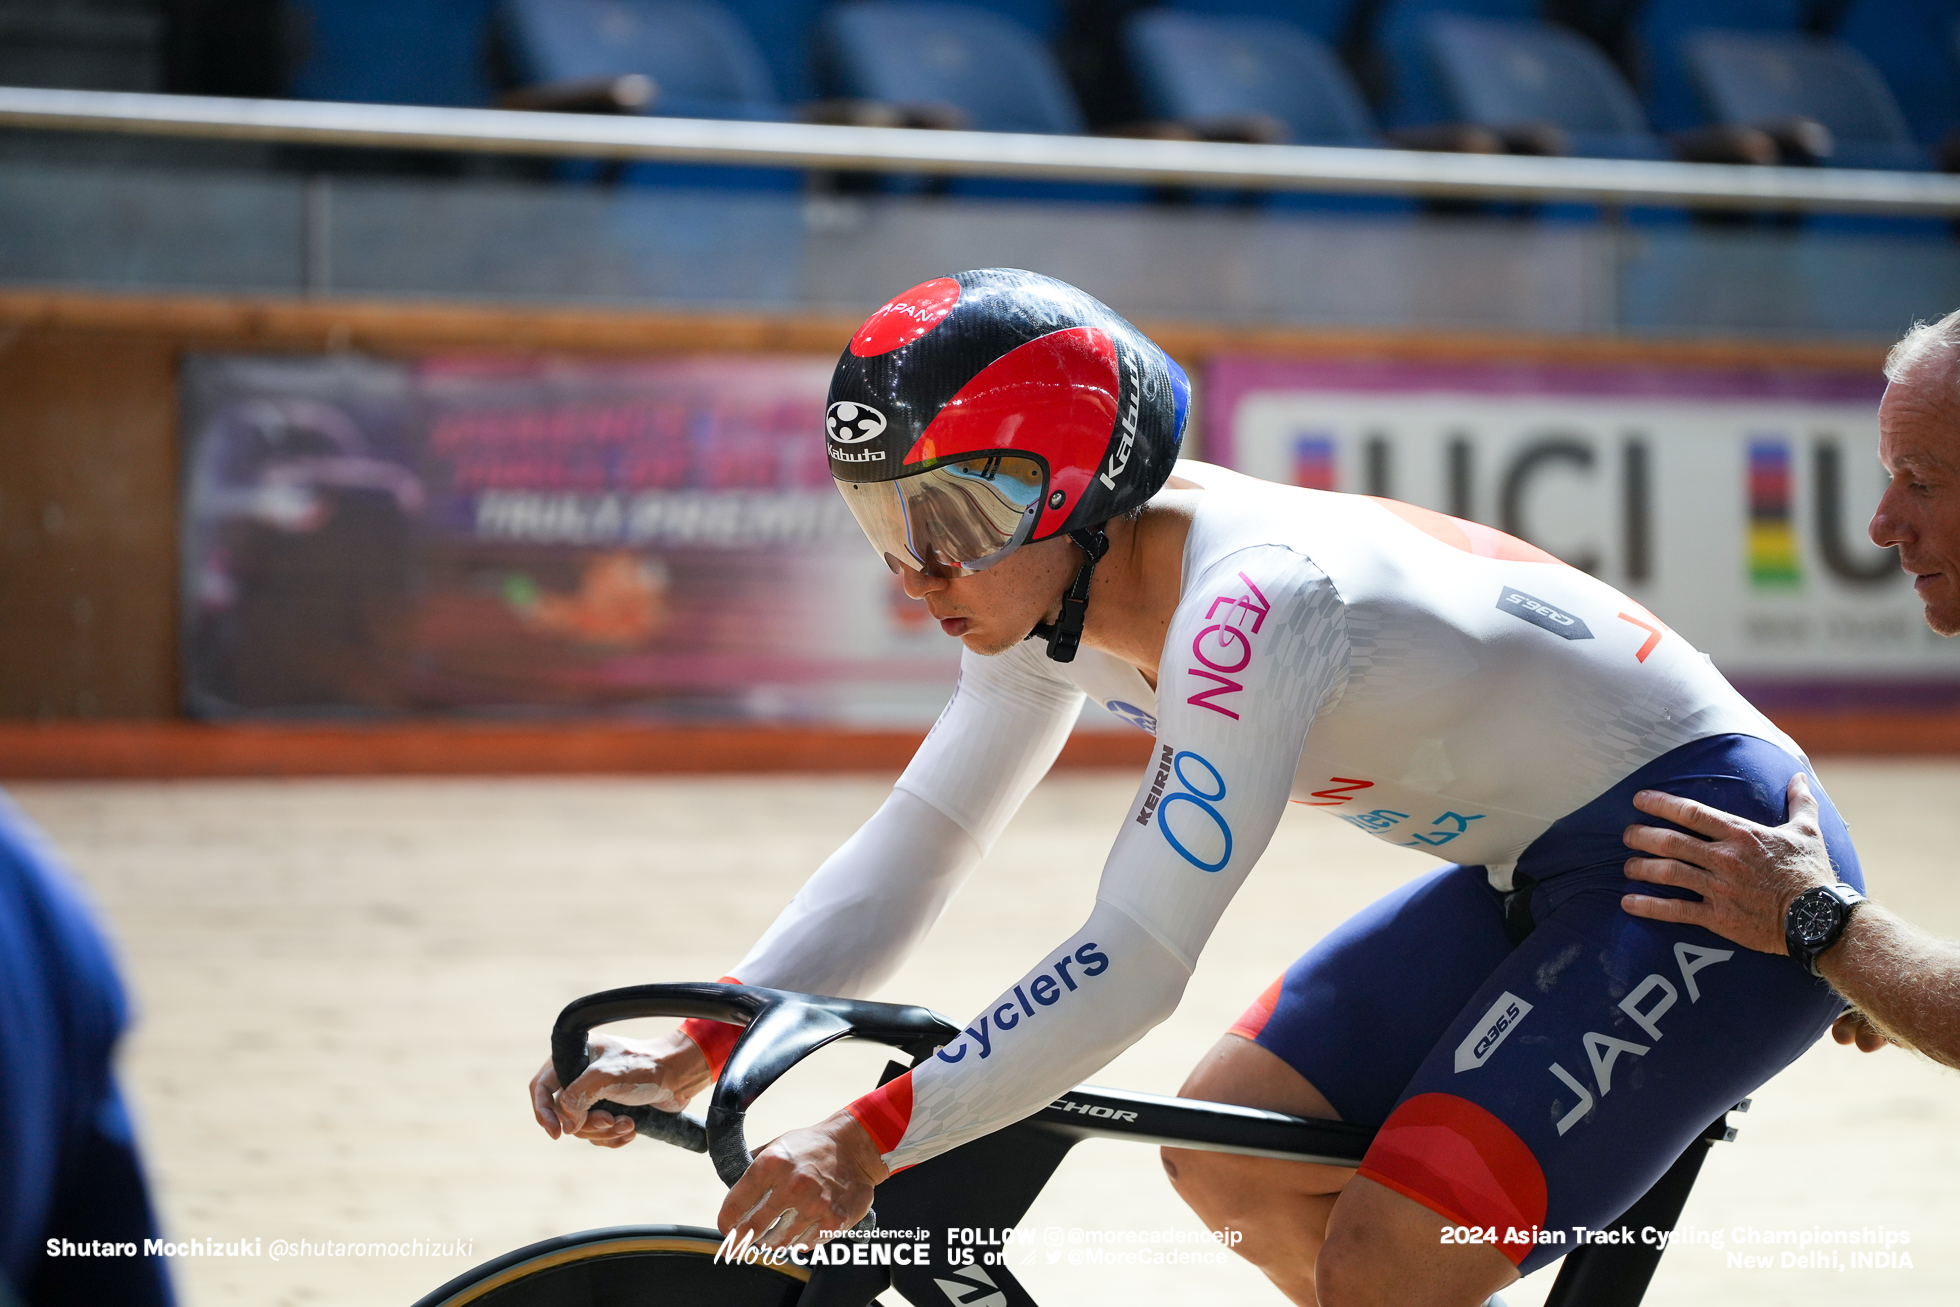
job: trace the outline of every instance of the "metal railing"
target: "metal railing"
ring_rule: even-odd
[[[1681,206],[1938,215],[1960,215],[1960,177],[1906,172],[1436,153],[1396,150],[1079,137],[632,116],[613,116],[0,87],[0,127],[306,144],[1074,181],[1216,188],[1350,193],[1453,199],[1584,201],[1614,206]]]

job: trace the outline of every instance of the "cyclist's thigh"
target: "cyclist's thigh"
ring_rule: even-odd
[[[1533,908],[1543,909],[1547,890],[1556,902],[1562,882],[1576,888],[1583,883],[1570,879],[1575,872],[1619,873],[1631,852],[1623,842],[1627,825],[1672,825],[1632,807],[1632,797],[1642,789],[1656,789],[1687,797],[1763,824],[1780,825],[1787,817],[1786,793],[1790,777],[1802,770],[1818,802],[1820,825],[1835,868],[1843,879],[1863,889],[1863,876],[1846,827],[1825,790],[1801,760],[1772,743],[1748,736],[1728,735],[1702,739],[1680,747],[1647,764],[1580,809],[1559,819],[1525,851],[1515,867],[1520,878],[1542,883]],[[1651,886],[1640,892],[1685,896],[1685,892]]]
[[[1795,1059],[1825,1031],[1843,1003],[1789,957],[1754,953],[1696,927],[1638,919],[1621,910],[1623,847],[1609,859],[1546,879],[1532,894],[1537,929],[1482,984],[1422,1061],[1360,1171],[1461,1224],[1531,1233],[1605,1226],[1625,1210],[1722,1111]],[[1801,764],[1772,747],[1751,741],[1716,758],[1703,749],[1693,776],[1631,778],[1627,794],[1603,796],[1593,826],[1598,833],[1641,819],[1623,801],[1644,783],[1688,794],[1760,821],[1782,820],[1782,785]],[[1570,1250],[1571,1244],[1520,1242],[1503,1245],[1526,1273]],[[1854,879],[1857,865],[1847,841],[1830,836],[1841,872]],[[1545,869],[1548,851],[1536,844],[1520,865]],[[1844,829],[1830,811],[1826,834]]]
[[[1483,867],[1450,865],[1421,875],[1348,919],[1297,960],[1231,1028],[1289,1064],[1322,1094],[1343,1120],[1367,1124],[1384,1122],[1423,1059],[1469,998],[1514,947],[1503,926],[1502,897],[1490,887]]]

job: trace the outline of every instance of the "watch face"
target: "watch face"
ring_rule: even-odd
[[[1822,944],[1828,939],[1843,913],[1843,905],[1834,897],[1825,892],[1813,890],[1802,894],[1792,905],[1789,921],[1798,938],[1808,945]]]

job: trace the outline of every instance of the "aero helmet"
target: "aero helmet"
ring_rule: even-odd
[[[1055,628],[1038,627],[1058,661],[1073,657],[1093,566],[1106,547],[1103,524],[1146,503],[1171,475],[1190,400],[1187,377],[1160,347],[1098,300],[1058,280],[1021,270],[985,269],[927,281],[883,305],[853,336],[833,373],[825,421],[830,468],[852,512],[887,565],[941,575],[965,575],[992,565],[1020,545],[1067,535],[1089,554]]]

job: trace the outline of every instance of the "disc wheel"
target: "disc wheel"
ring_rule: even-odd
[[[722,1237],[712,1229],[678,1226],[644,1226],[596,1230],[551,1239],[513,1251],[463,1274],[417,1302],[414,1307],[793,1307],[810,1275],[808,1268],[715,1262]]]

